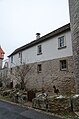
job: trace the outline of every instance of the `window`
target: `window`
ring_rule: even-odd
[[[67,68],[67,61],[65,60],[61,60],[60,63],[60,70],[66,70]]]
[[[58,39],[58,48],[60,49],[61,48],[65,48],[66,47],[65,38],[64,36],[60,37]]]
[[[37,67],[37,72],[40,73],[41,73],[42,69],[42,65],[40,64],[38,64]]]
[[[21,51],[19,54],[19,59],[21,56]]]
[[[13,56],[11,56],[11,63],[13,63]]]
[[[22,63],[22,52],[19,52],[19,57],[21,65]]]
[[[42,54],[42,46],[40,45],[37,46],[38,49],[37,50],[38,52],[37,53],[38,55]]]
[[[11,67],[10,72],[12,75],[13,70]]]

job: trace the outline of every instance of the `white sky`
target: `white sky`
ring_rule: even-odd
[[[69,17],[68,0],[0,0],[0,44],[3,49],[5,52],[5,59],[6,59],[8,55],[12,53],[15,49],[32,41],[36,39],[36,35],[34,35],[38,32],[41,33],[41,37],[42,36],[64,25],[70,22]]]

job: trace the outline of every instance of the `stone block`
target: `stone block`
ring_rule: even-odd
[[[74,113],[75,112],[79,111],[79,95],[74,95],[72,98],[72,103]]]
[[[44,100],[42,100],[35,98],[32,100],[32,107],[35,108],[39,109],[46,110],[46,101]]]
[[[49,98],[48,96],[47,100],[45,99],[41,99],[41,100],[37,98],[34,98],[32,102],[33,102],[32,105],[35,109],[36,108],[50,111],[51,112],[64,111],[70,111],[71,109],[71,105],[70,98],[69,97],[65,97],[61,95],[59,96],[50,96],[53,98]]]
[[[49,111],[51,112],[62,111],[66,111],[67,109],[67,111],[71,109],[70,98],[62,96],[61,94],[59,97],[49,99],[48,103],[49,101]]]

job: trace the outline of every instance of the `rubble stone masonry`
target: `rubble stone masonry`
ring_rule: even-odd
[[[72,42],[73,53],[74,67],[74,77],[76,84],[76,93],[79,93],[79,0],[69,0],[69,4],[70,14],[70,23],[71,21],[70,25],[71,23],[71,28]]]
[[[31,69],[26,76],[26,79],[28,79],[27,88],[32,89],[42,90],[41,89],[41,88],[45,88],[44,89],[49,91],[54,92],[53,87],[53,85],[57,86],[55,87],[59,89],[60,94],[64,94],[73,93],[75,92],[75,83],[73,75],[73,58],[71,55],[70,57],[66,57],[58,59],[51,60],[49,61],[45,61],[32,64],[29,64],[29,67],[31,67]],[[60,61],[62,60],[66,60],[67,62],[67,69],[65,70],[60,70]],[[40,63],[41,65],[42,71],[40,72],[39,73],[37,68]]]

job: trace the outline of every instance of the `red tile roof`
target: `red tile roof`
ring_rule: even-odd
[[[3,59],[4,58],[4,54],[5,54],[1,47],[0,48],[0,59]]]

